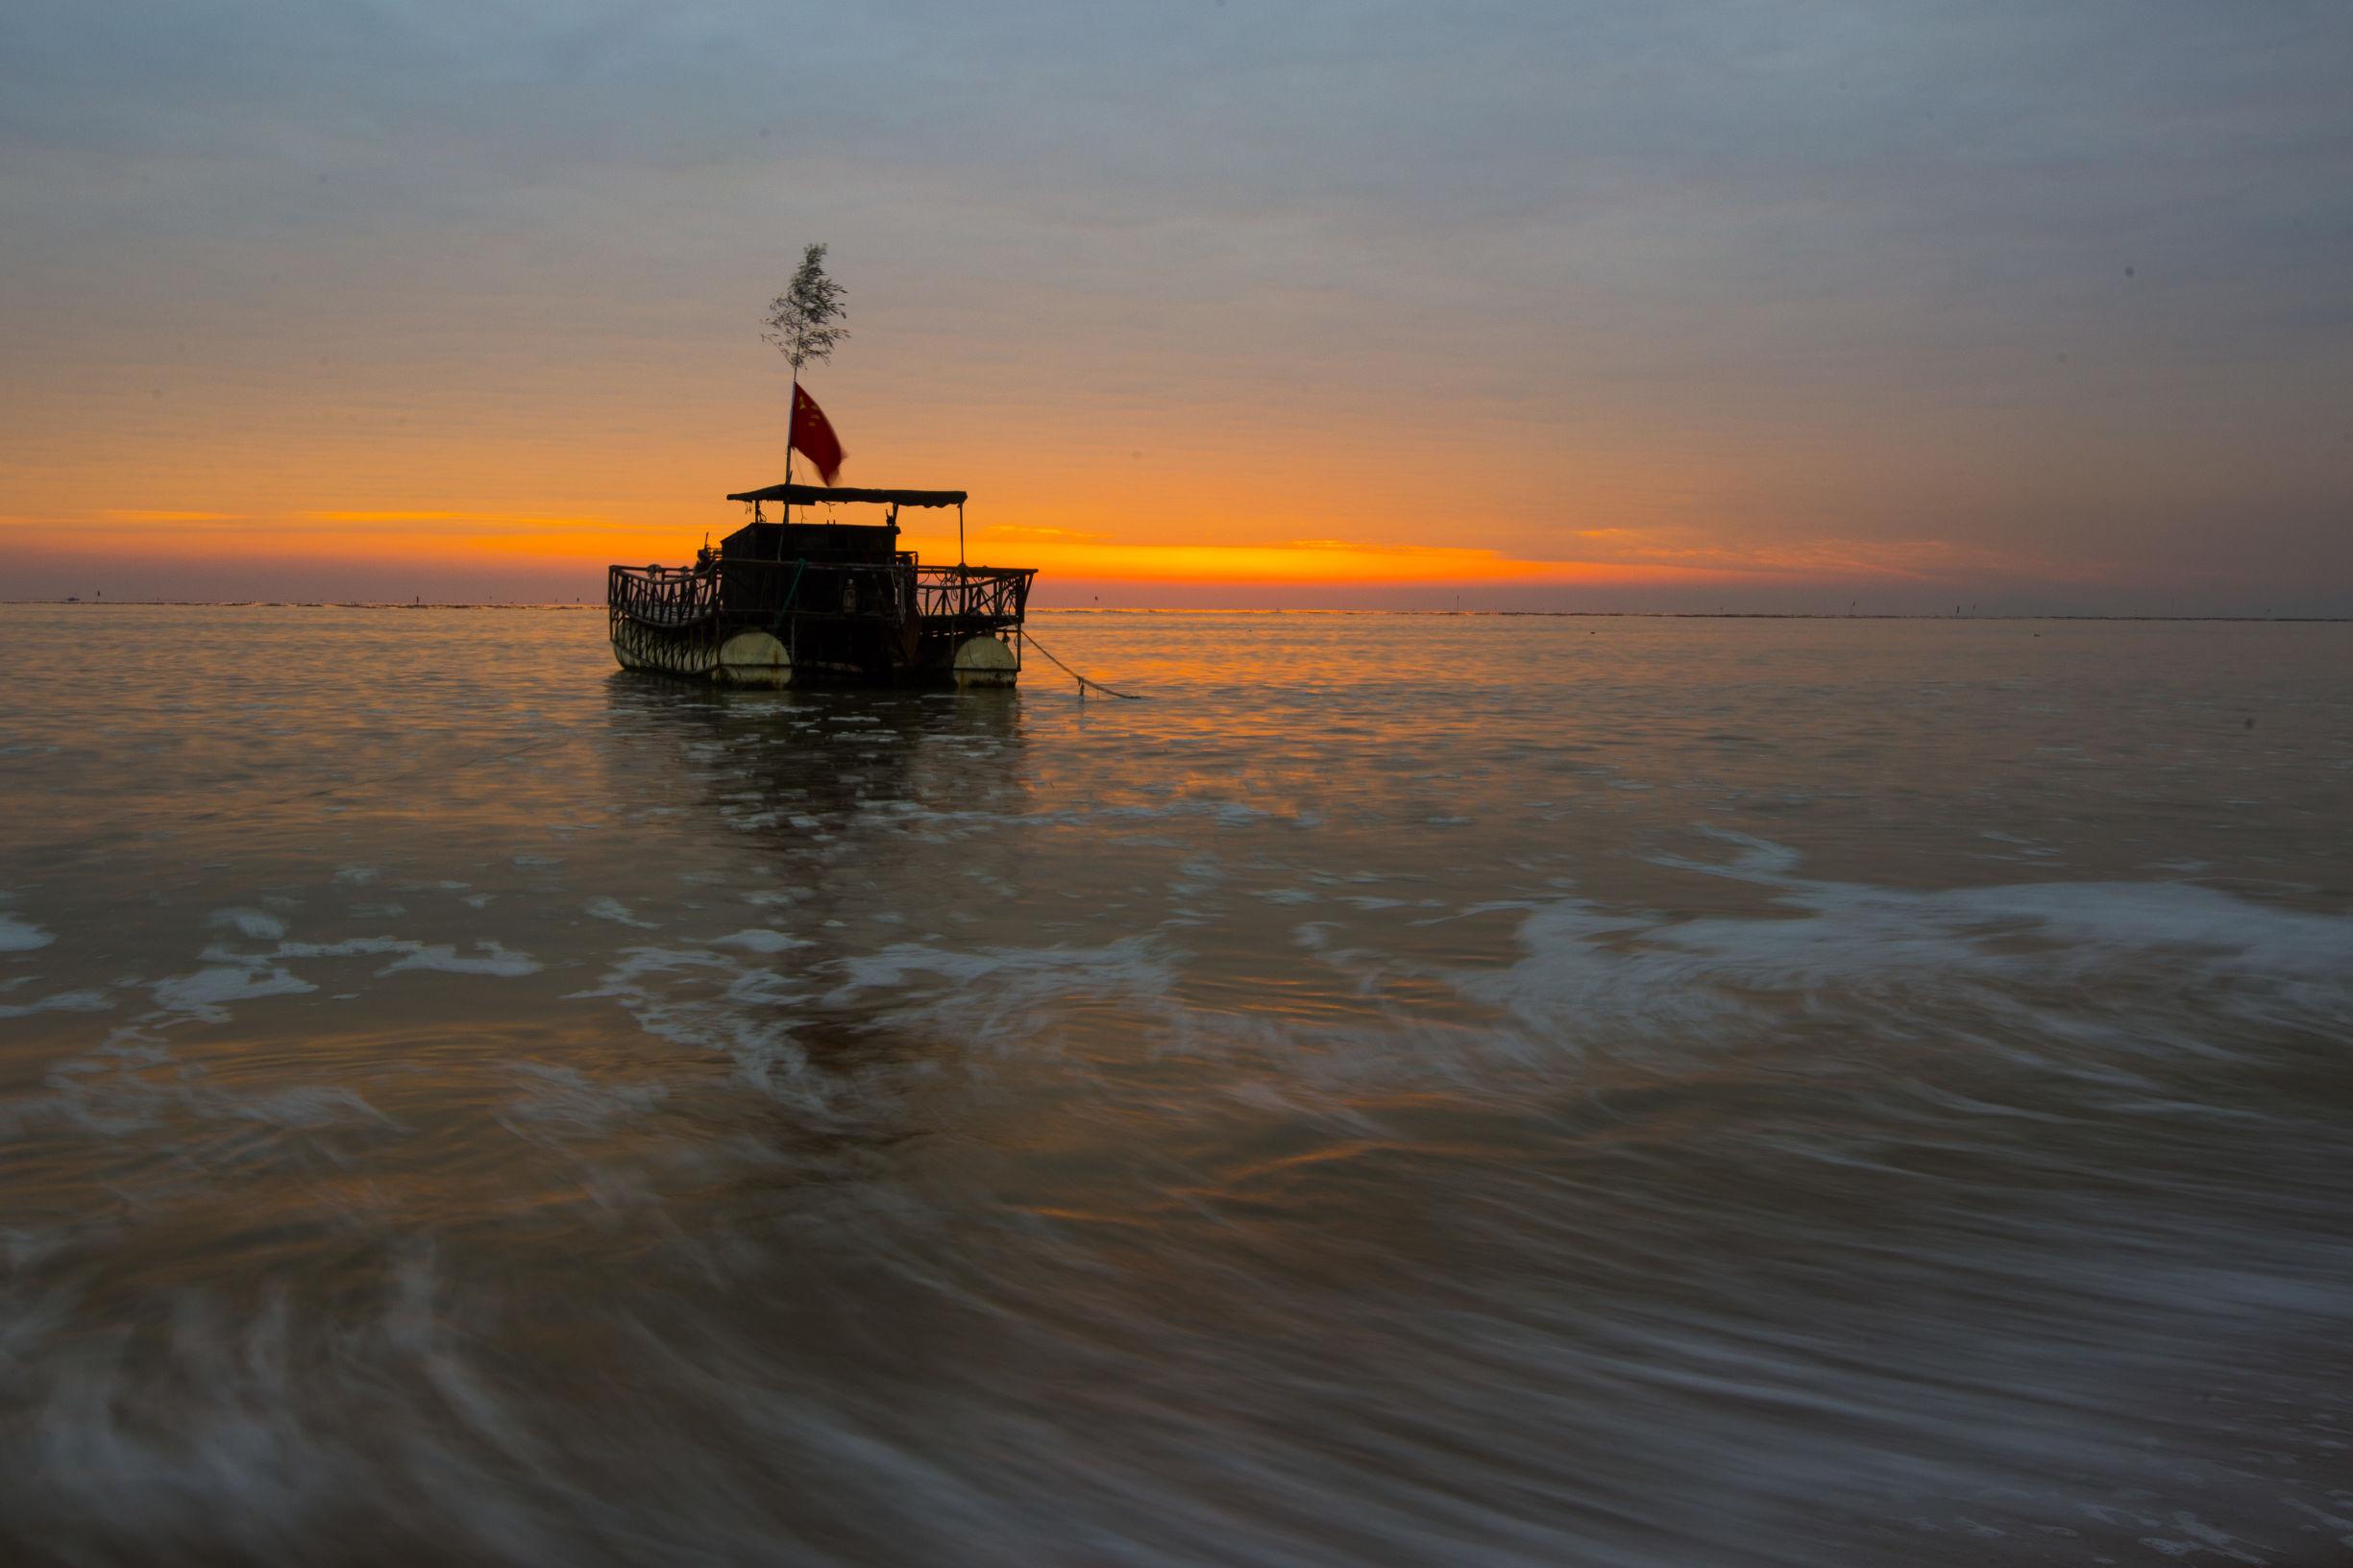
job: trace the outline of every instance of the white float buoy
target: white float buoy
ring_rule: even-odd
[[[952,664],[955,682],[959,689],[1012,686],[1016,680],[1018,663],[1012,649],[999,638],[988,635],[977,635],[967,639],[957,647]]]
[[[754,630],[735,633],[721,646],[718,662],[710,673],[715,680],[724,684],[780,688],[790,685],[793,674],[790,656],[782,642],[768,632]]]

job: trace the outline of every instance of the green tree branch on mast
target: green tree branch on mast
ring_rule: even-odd
[[[804,363],[828,361],[838,342],[849,335],[846,328],[836,324],[846,315],[843,287],[825,274],[823,264],[828,247],[815,242],[805,248],[803,259],[784,293],[775,297],[764,321],[763,339],[775,345],[793,366],[795,383]]]

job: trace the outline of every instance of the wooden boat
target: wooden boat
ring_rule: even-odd
[[[753,520],[684,567],[613,565],[608,572],[608,619],[612,647],[622,667],[732,685],[775,687],[811,684],[1011,687],[1021,670],[1023,616],[1035,569],[921,565],[914,552],[897,549],[899,509],[956,507],[960,541],[965,492],[832,488],[787,483],[727,497],[753,505]],[[881,506],[886,512],[880,524],[791,521],[794,507],[823,502]],[[770,502],[782,506],[787,522],[769,522],[761,509]]]

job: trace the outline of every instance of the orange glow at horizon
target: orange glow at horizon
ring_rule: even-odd
[[[1791,537],[1757,506],[1723,503],[1738,485],[1711,455],[1617,443],[1562,477],[1560,453],[1496,453],[1432,502],[1328,432],[1240,432],[1231,458],[1211,466],[1177,453],[1030,450],[993,431],[945,437],[936,413],[845,401],[877,427],[856,480],[931,487],[957,480],[971,493],[963,550],[972,563],[1039,568],[1047,583],[1288,590],[1330,596],[1417,588],[1727,590],[1814,584],[1931,583],[1960,572],[1999,576],[2029,566],[1989,551],[1836,537]],[[105,481],[64,466],[21,488],[0,511],[0,540],[24,560],[141,562],[155,581],[230,581],[262,598],[282,563],[299,558],[359,596],[442,568],[539,592],[591,593],[610,563],[680,565],[748,520],[748,507],[721,501],[725,483],[777,478],[772,432],[758,429],[750,398],[699,431],[684,417],[548,455],[509,433],[442,430],[406,452],[377,431],[343,431],[287,454],[271,436],[216,430],[206,419],[125,458]],[[903,511],[902,543],[935,565],[959,558],[953,512]],[[90,506],[93,489],[137,505]],[[845,522],[879,520],[871,507],[841,512]]]
[[[1824,556],[1730,556],[1693,548],[1654,553],[1679,558],[1529,558],[1487,547],[1391,543],[1360,539],[1289,539],[1257,545],[1177,539],[1110,539],[1090,531],[1043,526],[997,525],[968,530],[964,556],[975,564],[1034,567],[1051,578],[1139,584],[1324,588],[1430,584],[1479,585],[1703,586],[1765,580],[1800,572],[1840,576],[1916,577],[1904,563]],[[741,523],[731,515],[706,530],[633,524],[606,516],[389,508],[315,510],[272,517],[182,509],[110,510],[80,527],[99,532],[110,550],[130,549],[159,558],[224,560],[290,557],[408,566],[431,563],[529,564],[601,571],[611,563],[685,565],[706,533],[714,543]],[[900,542],[929,564],[957,560],[957,537],[926,515],[924,529],[905,528]],[[0,518],[0,537],[13,534],[35,548],[55,544],[60,530],[46,519]]]
[[[1514,559],[1495,550],[1446,546],[1390,546],[1368,542],[1295,541],[1267,545],[1123,544],[1085,541],[980,539],[970,542],[966,554],[977,564],[1035,565],[1042,572],[1094,580],[1199,584],[1333,586],[1436,581],[1511,583],[1588,581],[1632,584],[1684,579],[1697,575],[1692,569],[1597,562],[1568,562]],[[906,536],[905,542],[933,563],[954,558],[955,540]]]

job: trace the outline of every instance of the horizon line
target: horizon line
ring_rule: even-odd
[[[1518,609],[1484,608],[1161,606],[1157,605],[1032,606],[1034,614],[1391,616],[1444,618],[1791,620],[1811,621],[1907,621],[2217,623],[2248,624],[2353,624],[2353,615],[2274,615],[2213,613],[1990,612],[1981,613],[1885,612]],[[252,600],[86,599],[81,598],[0,599],[0,606],[291,608],[527,610],[582,612],[606,609],[602,602],[543,600],[370,600],[284,599]]]

